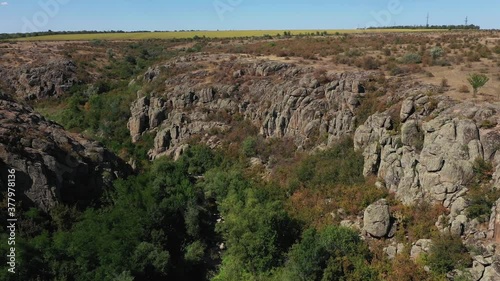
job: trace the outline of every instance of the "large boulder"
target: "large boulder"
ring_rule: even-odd
[[[371,236],[376,238],[380,238],[384,237],[388,234],[390,227],[391,220],[390,213],[389,205],[385,199],[382,199],[367,207],[364,213],[364,217],[363,221],[364,225],[363,229]]]

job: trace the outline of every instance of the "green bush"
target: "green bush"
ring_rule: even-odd
[[[500,196],[500,190],[490,184],[490,180],[492,179],[493,167],[491,163],[479,158],[475,160],[473,167],[474,177],[471,183],[469,192],[466,197],[469,205],[466,211],[467,215],[470,219],[477,219],[481,222],[485,222],[489,220],[492,208]]]
[[[468,253],[467,248],[463,245],[462,241],[459,237],[455,237],[448,235],[442,235],[434,239],[429,254],[426,258],[426,262],[433,272],[443,275],[455,269],[461,269],[469,267],[471,264],[471,258]]]
[[[416,53],[408,53],[402,57],[401,62],[405,64],[417,64],[422,63],[422,56]]]
[[[444,51],[441,47],[437,46],[435,47],[434,47],[430,50],[430,54],[433,60],[436,60],[444,55]]]
[[[489,80],[489,79],[490,78],[483,74],[473,73],[475,74],[470,74],[467,80],[473,88],[473,97],[476,97],[477,94],[479,89],[485,85]]]
[[[364,182],[363,170],[364,160],[363,156],[359,153],[354,151],[352,139],[347,138],[340,141],[331,148],[327,150],[306,158],[299,166],[297,172],[297,179],[305,185],[310,187],[319,186],[334,185],[338,184],[343,185],[350,185]]]
[[[241,148],[242,152],[245,157],[252,157],[256,155],[257,151],[256,152],[257,144],[257,139],[254,137],[247,137],[243,142],[241,146]]]
[[[351,229],[330,226],[319,232],[313,229],[305,231],[301,241],[293,246],[289,254],[289,260],[282,275],[286,276],[286,280],[314,281],[327,280],[356,280],[363,281],[378,280],[376,271],[368,265],[371,258],[370,253],[366,244],[360,240],[359,235]]]

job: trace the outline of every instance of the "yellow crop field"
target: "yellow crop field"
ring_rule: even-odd
[[[18,38],[13,40],[20,41],[78,41],[101,40],[135,40],[158,39],[182,39],[197,37],[217,38],[258,37],[268,35],[274,36],[278,34],[284,35],[285,30],[236,30],[234,31],[190,31],[168,32],[148,32],[126,33],[106,33],[76,34],[48,35],[34,37]],[[289,30],[294,35],[322,32],[326,31],[330,34],[337,34],[335,33],[348,34],[375,33],[408,32],[431,32],[442,31],[444,30],[421,29],[381,29],[359,30],[354,29],[348,30]]]

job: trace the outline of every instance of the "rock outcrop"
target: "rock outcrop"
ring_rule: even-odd
[[[114,179],[130,175],[131,169],[123,161],[97,143],[67,132],[60,126],[45,119],[30,108],[17,103],[5,96],[0,96],[0,170],[2,174],[1,180],[7,179],[4,173],[9,169],[15,169],[18,196],[25,196],[36,206],[45,211],[49,210],[60,202],[84,205],[99,196],[105,187],[109,187]],[[1,182],[3,187],[5,182]]]
[[[46,64],[34,65],[25,65],[19,68],[9,69],[0,69],[0,74],[5,83],[9,85],[13,90],[16,97],[21,100],[28,100],[41,99],[63,95],[68,90],[78,81],[76,73],[76,66],[71,60],[63,59],[49,60]]]
[[[208,74],[203,70],[180,75],[167,79],[164,83],[171,86],[165,93],[155,93],[151,99],[142,94],[132,106],[129,127],[133,141],[137,141],[144,132],[156,132],[155,147],[150,153],[152,158],[167,154],[171,155],[180,146],[193,136],[203,137],[205,141],[217,142],[210,138],[213,132],[225,131],[230,128],[230,120],[239,116],[249,121],[259,129],[261,135],[267,138],[292,138],[298,147],[306,146],[310,140],[323,139],[325,143],[331,143],[340,137],[352,134],[355,130],[356,120],[355,111],[365,93],[363,83],[367,81],[371,73],[355,73],[329,74],[328,78],[320,82],[313,74],[313,68],[295,66],[287,63],[275,62],[247,63],[243,61],[237,66],[227,66],[229,72],[236,71],[240,74],[207,86],[205,80]],[[187,67],[185,58],[164,66],[148,70],[144,82],[149,83],[160,76],[162,69],[169,69],[173,65]],[[194,57],[192,64],[203,65],[205,57]],[[151,108],[153,103],[157,105],[153,111],[164,115],[152,114]]]
[[[370,117],[364,124],[357,128],[355,135],[355,148],[362,151],[365,158],[364,175],[377,175],[384,182],[386,187],[392,192],[405,204],[413,204],[422,200],[433,202],[440,202],[449,209],[455,201],[467,192],[467,185],[473,177],[473,164],[476,159],[495,160],[499,146],[500,139],[497,135],[500,128],[482,130],[479,125],[489,118],[495,118],[495,112],[500,112],[500,107],[487,104],[475,105],[463,103],[453,104],[446,100],[439,102],[432,115],[424,110],[430,101],[427,96],[421,95],[408,98],[404,103],[413,102],[418,110],[411,114],[410,106],[402,106],[401,116],[406,118],[398,130],[392,126],[396,121],[386,112],[376,114]]]
[[[470,219],[467,210],[470,203],[466,197],[474,177],[474,166],[479,159],[493,163],[495,170],[491,182],[486,184],[495,188],[499,188],[500,130],[498,123],[500,105],[486,103],[478,104],[454,102],[443,96],[431,97],[424,95],[412,95],[403,101],[398,115],[391,114],[389,110],[372,115],[365,123],[357,128],[354,136],[355,148],[363,153],[365,159],[364,174],[368,176],[377,176],[380,182],[379,186],[385,187],[406,205],[413,205],[421,202],[438,203],[449,209],[449,215],[442,215],[435,224],[441,232],[462,238],[465,244],[476,250],[477,256],[472,267],[468,271],[474,280],[500,280],[499,271],[492,261],[499,256],[495,246],[500,240],[500,201],[493,207],[489,226],[476,219]],[[429,252],[432,240],[421,239],[412,245],[411,252],[412,258],[416,259],[420,254]],[[393,255],[395,250],[391,248],[386,254]],[[365,212],[372,210],[371,205]],[[375,237],[383,233],[382,228],[379,233]]]
[[[142,133],[151,128],[157,128],[163,121],[168,115],[165,104],[165,102],[162,98],[158,98],[142,97],[137,100],[132,104],[131,111],[131,115],[133,116],[128,123],[128,127],[131,134],[132,139],[133,143],[138,141]]]

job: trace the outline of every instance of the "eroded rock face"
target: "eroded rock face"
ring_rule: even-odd
[[[137,141],[144,132],[156,132],[155,147],[150,153],[151,159],[165,154],[170,155],[192,136],[200,136],[204,142],[218,143],[210,137],[215,132],[225,131],[230,128],[230,119],[239,116],[249,121],[259,128],[260,134],[267,138],[292,138],[298,147],[304,146],[311,139],[317,140],[321,138],[328,144],[339,138],[353,133],[356,125],[355,111],[364,95],[363,84],[371,73],[358,73],[330,74],[328,81],[319,82],[313,75],[314,69],[305,67],[298,67],[287,63],[271,62],[252,63],[240,62],[233,79],[241,79],[236,83],[203,83],[196,80],[207,77],[205,71],[193,72],[165,81],[166,86],[172,84],[170,91],[155,94],[156,98],[139,97],[132,106],[129,127],[133,141]],[[171,66],[163,66],[156,69],[149,69],[146,75],[146,82],[158,78],[162,70]],[[161,100],[155,112],[164,114],[159,117],[151,115],[152,99]],[[187,64],[185,58],[175,62],[177,67]],[[200,61],[190,63],[202,63],[204,58],[195,58]]]
[[[142,97],[137,100],[132,104],[131,109],[131,117],[128,123],[128,128],[130,132],[133,142],[137,142],[140,138],[141,134],[151,128],[157,128],[161,123],[168,115],[164,100],[162,98],[148,97]]]
[[[472,220],[467,217],[468,202],[465,196],[473,175],[473,165],[477,158],[494,163],[493,186],[500,186],[500,127],[493,125],[500,123],[500,106],[486,103],[477,104],[455,101],[445,96],[422,94],[434,91],[431,85],[399,82],[395,92],[382,97],[389,109],[381,108],[358,127],[356,115],[366,93],[363,85],[370,79],[370,73],[330,73],[318,81],[312,68],[272,61],[255,63],[244,62],[239,58],[229,63],[217,62],[218,71],[224,70],[225,74],[207,69],[202,55],[176,60],[174,66],[190,70],[169,79],[162,75],[162,69],[172,68],[172,64],[149,69],[144,77],[145,82],[165,83],[166,89],[163,93],[156,92],[149,98],[142,92],[131,108],[132,116],[128,125],[134,142],[145,133],[155,134],[154,148],[149,152],[152,159],[164,155],[175,157],[181,154],[187,140],[194,136],[214,148],[220,143],[217,134],[231,129],[235,125],[228,120],[235,118],[247,120],[259,129],[259,133],[266,138],[287,138],[293,140],[298,148],[311,149],[307,144],[314,141],[324,147],[343,136],[354,135],[354,147],[364,155],[364,175],[378,177],[377,187],[386,188],[407,206],[424,202],[441,204],[450,211],[449,215],[443,215],[436,225],[441,232],[463,237],[465,243],[480,249],[481,256],[470,270],[476,278],[483,278],[483,274],[493,274],[491,257],[495,255],[495,248],[486,242],[498,238],[500,205],[494,207],[490,229],[477,219]],[[384,199],[365,209],[363,232],[374,238],[392,238],[398,223],[392,223],[388,204]],[[412,245],[411,253],[414,258],[430,250],[431,240],[420,240]],[[387,247],[387,254],[394,256],[398,251],[397,246]],[[343,220],[342,225],[352,227],[352,220]],[[215,80],[221,74],[223,79]]]
[[[50,60],[47,64],[35,66],[31,65],[25,65],[20,68],[0,71],[3,80],[13,89],[16,96],[21,100],[28,100],[41,99],[63,95],[67,90],[77,82],[76,71],[76,66],[71,60],[63,59],[58,59],[56,60]]]
[[[498,106],[486,104],[472,106],[468,104],[453,104],[443,101],[439,103],[433,115],[425,111],[426,104],[430,102],[426,96],[421,95],[408,98],[404,103],[400,114],[404,121],[399,132],[387,125],[394,121],[388,113],[379,113],[370,117],[364,124],[357,128],[354,138],[355,142],[355,148],[362,151],[365,158],[364,175],[376,175],[385,182],[385,186],[392,192],[405,204],[414,204],[423,199],[433,202],[441,202],[447,208],[451,207],[453,203],[467,192],[467,186],[473,176],[473,164],[476,159],[484,159],[488,161],[494,161],[499,148],[500,140],[496,135],[500,128],[481,130],[478,125],[488,118],[496,118],[494,112],[500,112]],[[485,116],[485,110],[494,113]],[[421,110],[414,110],[415,105]],[[428,100],[422,104],[420,100]]]
[[[500,280],[500,256],[495,256],[494,259],[493,263],[489,266],[485,267],[483,275],[481,279],[479,280],[484,281],[495,281]]]
[[[423,201],[431,203],[440,203],[450,211],[448,215],[442,215],[436,223],[437,228],[443,233],[462,238],[465,244],[477,250],[480,255],[476,257],[472,268],[467,269],[474,280],[500,280],[494,261],[498,251],[495,246],[500,242],[500,201],[493,207],[489,226],[478,219],[469,219],[467,209],[471,205],[466,196],[474,175],[474,162],[479,159],[491,162],[495,168],[492,180],[488,185],[498,188],[500,184],[500,126],[489,125],[484,128],[483,124],[498,124],[500,109],[498,105],[486,103],[477,104],[453,102],[445,97],[430,97],[422,95],[413,95],[403,100],[398,121],[387,111],[375,114],[356,130],[354,138],[355,148],[363,153],[365,160],[364,172],[366,176],[375,175],[380,179],[381,184],[394,193],[399,200],[408,205],[418,204]],[[421,253],[428,253],[432,240],[420,240],[412,245],[411,255],[415,260]],[[397,131],[391,124],[402,121]]]
[[[373,237],[378,238],[384,237],[388,234],[390,226],[391,219],[389,206],[386,200],[382,199],[367,207],[364,213],[363,222],[364,225],[363,228],[367,233]]]
[[[495,243],[500,244],[500,198],[492,208],[491,216],[489,224],[488,233],[489,238],[493,240]]]
[[[9,169],[15,169],[18,196],[24,195],[36,206],[45,211],[49,210],[59,202],[85,204],[91,200],[96,199],[104,188],[111,185],[112,181],[118,177],[124,177],[131,173],[130,167],[117,157],[97,143],[89,141],[79,136],[68,133],[62,127],[45,119],[30,108],[19,104],[3,96],[0,100],[0,171],[4,173]],[[1,179],[7,178],[3,174]]]

